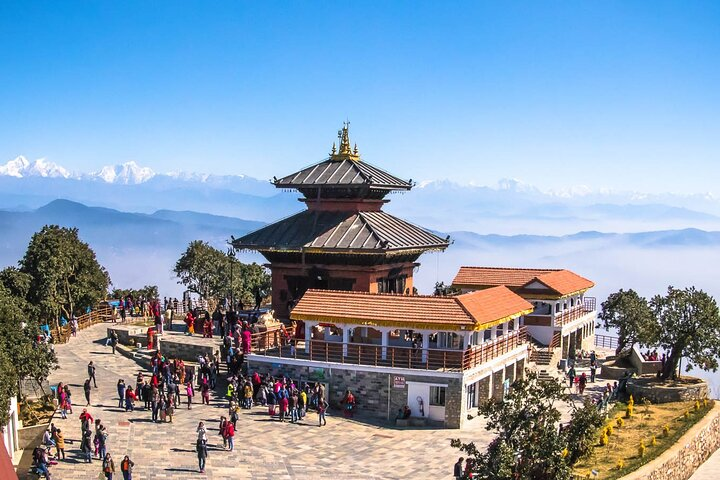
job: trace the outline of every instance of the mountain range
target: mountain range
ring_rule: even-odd
[[[559,191],[546,191],[515,179],[504,179],[494,186],[462,185],[444,180],[420,181],[410,193],[391,195],[387,211],[429,228],[446,231],[469,230],[484,234],[496,233],[510,235],[527,233],[545,235],[571,234],[583,230],[593,230],[622,232],[694,228],[720,231],[720,199],[710,194],[683,195],[673,194],[645,194],[634,192],[597,191],[581,186]],[[19,156],[0,167],[0,208],[19,211],[33,210],[59,198],[121,210],[151,213],[161,209],[197,211],[264,222],[272,221],[303,209],[296,194],[278,191],[270,182],[242,175],[220,175],[185,172],[157,173],[134,162],[103,167],[92,173],[76,173],[43,159],[32,161]]]

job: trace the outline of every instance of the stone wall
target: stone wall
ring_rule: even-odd
[[[358,414],[393,423],[399,409],[408,404],[408,382],[434,383],[447,384],[445,403],[445,419],[444,426],[450,428],[461,428],[462,396],[462,378],[424,375],[420,372],[405,373],[392,373],[362,370],[351,367],[344,368],[336,367],[320,367],[279,363],[249,358],[248,363],[248,371],[292,378],[296,382],[320,382],[326,384],[327,399],[332,408],[338,408],[346,390],[350,389],[357,397],[357,408]],[[404,379],[396,387],[395,376],[399,376]]]
[[[40,444],[45,431],[49,428],[50,422],[18,429],[18,449],[32,449]]]
[[[621,478],[620,480],[686,480],[690,478],[697,468],[709,458],[720,446],[720,403],[716,402],[714,408],[701,420],[695,425],[669,449],[659,457],[632,473]]]
[[[160,350],[166,358],[179,359],[186,361],[196,361],[200,355],[207,355],[212,358],[214,351],[220,348],[214,343],[210,343],[210,339],[205,344],[191,343],[182,337],[177,338],[169,337],[168,338],[158,337]]]
[[[644,383],[645,377],[638,379],[631,379],[628,383],[627,387],[628,391],[636,399],[646,398],[655,403],[665,403],[697,400],[705,398],[709,398],[709,385],[703,381],[699,381],[693,384],[673,386],[665,386],[654,382],[648,383]]]

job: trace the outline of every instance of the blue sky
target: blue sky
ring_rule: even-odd
[[[366,160],[403,177],[493,184],[500,178],[515,177],[547,189],[579,184],[645,191],[720,192],[720,2],[360,2],[132,2],[0,2],[0,164],[19,155],[45,158],[78,171],[92,171],[103,165],[133,160],[161,172],[175,170],[244,174],[265,178],[285,174],[325,157],[343,120],[350,118],[352,137]]]

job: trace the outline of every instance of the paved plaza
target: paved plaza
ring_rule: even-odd
[[[90,411],[94,418],[100,418],[109,431],[108,448],[116,463],[116,478],[122,478],[119,469],[120,460],[127,454],[135,462],[134,479],[188,479],[192,478],[274,480],[302,478],[325,479],[451,479],[452,467],[460,452],[449,446],[451,437],[474,442],[480,446],[487,444],[493,436],[484,429],[483,419],[477,419],[463,430],[435,429],[398,429],[379,426],[329,415],[327,427],[317,427],[317,414],[309,413],[304,422],[297,425],[271,420],[262,407],[241,411],[234,452],[224,451],[217,427],[220,416],[227,414],[227,402],[215,394],[208,407],[195,402],[192,410],[187,410],[184,404],[177,408],[173,423],[151,423],[150,412],[141,409],[128,413],[117,407],[116,383],[119,377],[132,384],[141,367],[134,361],[104,346],[107,324],[99,324],[80,332],[66,344],[55,347],[60,366],[50,377],[51,386],[61,381],[71,385],[75,412],[64,421],[57,414],[53,422],[65,433],[67,460],[51,468],[53,478],[64,480],[97,480],[102,467],[99,459],[88,465],[80,458],[79,443],[80,424],[78,417],[84,405],[82,385],[86,377],[86,364],[92,360],[97,366],[98,388],[92,391]],[[199,474],[195,450],[196,427],[199,421],[207,422],[210,450],[205,474]],[[716,453],[691,479],[706,480],[720,478],[720,453]],[[589,386],[589,392],[601,387],[600,383]]]
[[[65,434],[68,459],[51,468],[53,478],[70,480],[97,479],[101,469],[101,461],[84,464],[79,451],[80,414],[84,401],[82,385],[86,377],[86,364],[92,360],[97,366],[98,389],[93,389],[89,410],[95,419],[100,418],[109,431],[108,448],[115,461],[117,478],[122,478],[118,465],[126,453],[135,462],[134,479],[190,478],[275,480],[300,478],[333,479],[451,478],[452,466],[460,453],[449,445],[451,437],[485,444],[491,437],[479,420],[465,430],[385,428],[331,416],[326,427],[317,427],[317,414],[309,413],[306,422],[296,425],[270,420],[265,409],[260,407],[241,411],[234,452],[223,451],[217,428],[220,416],[227,413],[227,401],[214,397],[209,407],[196,403],[189,412],[184,405],[177,409],[173,423],[155,424],[150,421],[150,412],[138,410],[129,414],[117,407],[116,383],[119,377],[132,384],[140,368],[136,362],[119,354],[113,355],[110,348],[103,345],[107,324],[99,324],[80,332],[66,344],[55,347],[60,366],[49,379],[52,386],[61,381],[70,384],[73,393],[74,413],[65,421],[56,416],[54,422]],[[205,475],[199,473],[194,448],[196,426],[202,419],[209,428],[210,451]]]

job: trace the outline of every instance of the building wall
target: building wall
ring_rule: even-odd
[[[392,264],[377,266],[346,268],[342,266],[328,265],[318,265],[322,270],[326,271],[331,278],[350,278],[355,279],[351,290],[377,293],[377,283],[378,279],[386,277],[391,269],[401,268],[400,275],[406,275],[405,287],[412,292],[413,284],[412,276],[415,264],[410,262],[405,264]],[[286,276],[305,276],[315,265],[309,264],[304,266],[300,265],[296,267],[282,266],[271,266],[272,278],[272,307],[277,318],[288,318],[289,314],[287,307],[287,303],[290,298]],[[282,291],[287,292],[287,298],[282,300]]]
[[[251,355],[248,359],[248,368],[250,372],[256,371],[275,376],[285,376],[301,383],[305,381],[312,382],[318,381],[326,384],[326,391],[331,408],[340,408],[342,399],[346,390],[350,389],[357,398],[357,410],[358,414],[393,423],[400,408],[408,404],[415,414],[414,399],[408,399],[409,384],[415,384],[447,385],[445,392],[445,420],[441,426],[449,428],[460,428],[463,396],[462,391],[463,384],[461,376],[457,374],[449,374],[443,375],[436,372],[427,372],[411,370],[389,369],[380,370],[372,367],[363,369],[347,366],[325,364],[317,362],[305,362],[296,364],[280,363],[281,359],[272,359],[265,357],[255,357]],[[425,417],[429,415],[429,405],[425,405]]]
[[[3,427],[3,437],[4,445],[11,460],[15,460],[14,456],[16,451],[20,449],[18,432],[20,427],[18,407],[16,398],[13,396],[10,400],[9,416],[10,420],[8,424]]]

